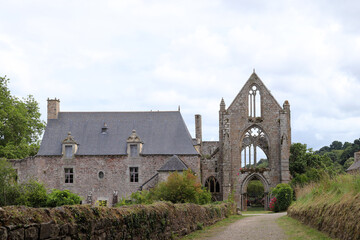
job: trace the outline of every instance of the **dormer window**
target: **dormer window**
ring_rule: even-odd
[[[106,123],[105,122],[101,130],[102,135],[103,134],[107,134],[107,132],[108,128]]]
[[[73,146],[71,145],[65,145],[65,157],[68,158],[72,158],[73,154]]]
[[[68,159],[70,159],[74,157],[74,155],[77,151],[77,145],[78,145],[74,139],[72,135],[71,137],[71,132],[68,132],[68,134],[67,138],[64,139],[62,143],[62,152],[63,158]]]
[[[138,157],[142,150],[142,147],[143,143],[138,135],[137,136],[136,130],[133,130],[131,135],[128,137],[127,142],[127,153],[129,157]]]
[[[138,155],[138,151],[137,144],[130,144],[130,156],[133,157],[137,157]]]

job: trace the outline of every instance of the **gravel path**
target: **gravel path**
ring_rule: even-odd
[[[220,232],[213,236],[209,238],[204,238],[210,240],[217,240],[221,239],[228,240],[235,240],[242,239],[240,240],[248,239],[255,240],[264,239],[268,240],[275,239],[287,239],[282,229],[277,225],[276,220],[280,217],[286,215],[286,211],[282,213],[264,214],[258,214],[247,217],[229,225],[224,231]]]

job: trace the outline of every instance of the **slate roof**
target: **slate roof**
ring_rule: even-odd
[[[360,161],[356,161],[358,162],[354,162],[346,171],[355,170],[360,169]]]
[[[59,112],[58,119],[49,119],[47,125],[41,144],[39,151],[37,155],[42,156],[61,155],[62,141],[66,138],[69,131],[78,144],[78,150],[76,155],[126,155],[127,139],[131,134],[134,128],[143,143],[142,155],[172,155],[176,154],[181,155],[199,155],[193,146],[193,144],[191,136],[179,111],[168,111],[164,112],[158,111],[150,112]],[[107,134],[101,133],[102,128],[106,122],[107,128]]]
[[[188,169],[188,168],[185,164],[178,156],[175,155],[168,159],[168,161],[158,170],[159,172],[164,171],[183,171]]]

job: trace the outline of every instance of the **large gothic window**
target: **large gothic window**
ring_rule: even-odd
[[[268,148],[269,150],[268,144],[268,140],[266,134],[259,128],[254,126],[246,131],[242,142],[241,163],[241,167],[248,168],[257,166],[261,163],[264,167],[267,162]]]
[[[205,187],[209,189],[208,190],[212,193],[216,193],[220,192],[220,185],[216,178],[212,176],[208,178],[205,183]]]
[[[257,86],[256,85],[252,85],[250,88],[249,92],[248,101],[248,113],[249,117],[261,117],[261,101],[260,92]]]

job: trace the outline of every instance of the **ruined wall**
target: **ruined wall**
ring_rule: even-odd
[[[219,115],[219,133],[221,158],[220,159],[222,185],[224,198],[228,197],[232,190],[235,190],[235,199],[240,204],[241,190],[243,182],[251,173],[239,173],[242,161],[241,157],[242,141],[247,130],[254,126],[259,128],[266,134],[268,142],[269,171],[262,174],[266,181],[271,187],[275,187],[279,182],[288,182],[290,179],[288,163],[289,151],[291,142],[290,117],[290,107],[288,103],[286,107],[282,108],[255,73],[253,73],[242,89],[228,108],[229,109],[225,109],[225,102],[221,100]],[[260,92],[261,106],[261,116],[257,117],[249,117],[248,107],[249,101],[249,90],[252,85],[256,85]],[[285,134],[284,140],[280,141]]]
[[[114,191],[118,191],[118,198],[129,196],[132,193],[138,191],[140,186],[155,175],[170,156],[157,156],[143,156],[130,158],[127,156],[77,156],[72,159],[64,159],[60,156],[50,156],[52,157],[39,156],[34,159],[17,161],[13,162],[13,166],[19,173],[19,181],[23,181],[33,176],[45,184],[47,188],[67,189],[80,195],[85,203],[90,192],[92,192],[92,202],[94,203],[98,200],[106,200],[111,207]],[[200,156],[178,156],[187,166],[197,173],[200,173]],[[139,167],[139,182],[130,182],[130,167]],[[65,168],[73,168],[74,174],[74,183],[65,183]],[[104,173],[104,177],[100,179],[99,174],[100,170]]]
[[[182,204],[156,203],[152,205],[136,205],[118,208],[92,207],[88,205],[76,206],[66,206],[50,209],[44,208],[8,207],[0,208],[0,240],[11,239],[65,239],[67,240],[74,239],[168,239],[177,238],[196,230],[201,227],[210,225],[226,217],[229,212],[229,205],[226,204],[201,206],[193,204]]]

